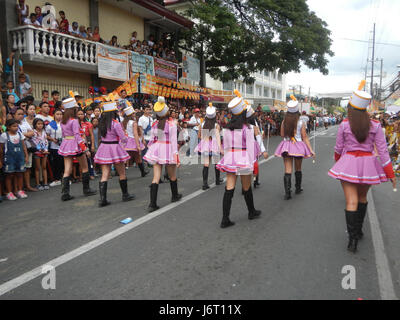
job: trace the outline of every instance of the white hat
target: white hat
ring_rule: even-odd
[[[153,109],[156,114],[160,117],[164,117],[167,113],[169,110],[169,109],[165,102],[165,98],[159,95],[158,100],[154,105]]]
[[[117,105],[115,101],[110,101],[108,102],[104,102],[103,105],[103,111],[106,112],[116,111],[118,110]]]
[[[252,105],[247,105],[247,107],[246,118],[250,118],[255,112],[251,106]]]
[[[76,107],[78,107],[77,103],[76,102],[75,98],[68,98],[62,101],[62,106],[63,104],[64,109],[68,109]]]
[[[233,115],[239,115],[245,110],[247,106],[237,89],[235,89],[234,92],[237,97],[236,97],[229,102],[228,107],[230,111]]]
[[[212,103],[209,103],[209,107],[206,108],[206,117],[210,119],[211,119],[215,118],[216,114],[216,108],[212,106]]]
[[[135,112],[133,108],[132,107],[128,107],[124,109],[123,110],[126,116],[130,116],[131,115]]]
[[[370,103],[372,98],[372,96],[368,93],[361,90],[364,88],[366,81],[362,80],[357,90],[354,91],[349,101],[349,103],[352,107],[357,109],[360,110],[366,110]]]
[[[287,103],[287,112],[291,113],[295,113],[299,111],[298,102],[294,95],[290,95],[291,100]]]

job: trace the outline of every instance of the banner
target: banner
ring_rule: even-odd
[[[193,81],[199,83],[200,81],[200,62],[199,60],[188,55],[183,55],[183,76],[182,78]]]
[[[97,44],[98,77],[103,78],[120,81],[129,81],[129,52],[118,48]]]
[[[154,59],[152,56],[144,55],[134,52],[132,52],[132,72],[134,73],[138,73],[154,75]]]
[[[178,71],[178,66],[174,63],[163,60],[162,59],[154,58],[154,69],[155,75],[164,78],[175,81],[177,81]]]

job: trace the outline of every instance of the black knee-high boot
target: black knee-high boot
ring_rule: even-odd
[[[141,176],[144,177],[150,172],[147,170],[145,170],[143,162],[141,163],[139,163],[138,166],[141,172]]]
[[[287,200],[291,199],[291,174],[285,173],[284,180],[285,196],[285,200]]]
[[[203,177],[203,183],[202,190],[206,190],[210,188],[208,184],[208,175],[209,167],[204,166],[203,169],[202,175]]]
[[[253,196],[252,189],[250,186],[249,190],[245,191],[244,192],[244,197],[248,210],[248,219],[251,220],[259,217],[261,213],[261,211],[260,210],[256,210],[254,206],[254,201]]]
[[[225,191],[223,199],[223,217],[220,226],[222,228],[226,228],[234,225],[235,223],[230,220],[229,218],[232,201],[233,196],[234,194],[234,190],[236,189],[228,190],[225,187]]]
[[[159,209],[159,207],[157,204],[157,200],[158,186],[160,186],[156,183],[152,183],[150,187],[150,204],[148,208],[148,212],[152,212]]]
[[[70,195],[70,177],[64,177],[62,180],[62,195],[61,200],[64,201],[72,200],[74,197]]]
[[[256,188],[260,185],[259,180],[259,175],[256,175],[254,182],[254,188]]]
[[[345,210],[346,221],[349,240],[347,249],[352,252],[354,253],[357,251],[358,237],[358,231],[357,227],[359,218],[359,214],[358,211],[351,211]]]
[[[358,213],[359,211],[358,220],[357,228],[358,230],[358,239],[362,239],[364,234],[363,234],[362,230],[363,224],[367,209],[368,203],[368,202],[366,203],[358,203]]]
[[[90,189],[90,176],[89,172],[86,172],[82,174],[83,192],[85,196],[89,196],[96,195],[97,193],[97,191]]]
[[[175,181],[171,181],[170,179],[170,183],[171,191],[172,195],[171,202],[175,202],[179,201],[182,197],[182,196],[183,195],[178,193],[177,178]]]
[[[215,164],[214,168],[215,166],[215,173],[216,185],[221,185],[223,181],[220,177],[220,173],[221,173],[217,168]]]
[[[301,187],[302,181],[302,172],[300,171],[296,171],[295,174],[295,181],[296,179],[295,186],[295,192],[296,194],[300,194],[303,190]]]
[[[99,190],[100,194],[99,207],[103,207],[109,205],[110,203],[111,202],[107,201],[107,181],[103,182],[99,182]]]
[[[127,180],[128,179],[123,179],[125,180],[119,180],[120,186],[122,193],[122,201],[127,202],[135,199],[135,195],[131,194],[128,193]]]

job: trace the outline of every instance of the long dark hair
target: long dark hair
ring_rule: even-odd
[[[164,130],[165,126],[165,124],[167,120],[169,117],[170,112],[168,111],[166,115],[163,117],[159,117],[157,114],[157,120],[159,121],[157,127],[157,129],[162,130]]]
[[[349,103],[348,106],[348,118],[351,130],[354,135],[359,143],[363,143],[367,138],[369,133],[370,127],[370,123],[369,114],[364,110],[360,110],[353,108]]]
[[[123,127],[126,131],[127,128],[127,125],[130,120],[133,120],[132,115],[135,115],[133,114],[129,116],[126,116],[125,114],[124,120],[122,122]]]
[[[284,136],[289,138],[293,138],[295,136],[295,132],[297,128],[297,124],[300,116],[299,112],[293,113],[287,112],[285,116],[283,126],[284,124]]]
[[[117,119],[117,112],[115,111],[112,111],[108,112],[104,112],[101,117],[99,123],[99,128],[100,134],[103,138],[104,137],[106,136],[109,129],[111,129],[112,121],[116,119]]]
[[[203,129],[209,130],[213,130],[215,127],[216,121],[216,117],[215,117],[211,119],[206,117],[204,123]]]
[[[246,124],[246,111],[243,111],[241,114],[237,115],[232,115],[231,121],[225,127],[232,131],[238,129],[242,129],[244,124]]]
[[[62,123],[63,124],[65,125],[68,121],[68,120],[72,118],[76,119],[77,115],[77,107],[73,107],[75,108],[71,108],[65,109],[63,116]]]

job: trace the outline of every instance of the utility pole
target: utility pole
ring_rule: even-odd
[[[373,44],[372,51],[371,72],[371,83],[370,88],[372,99],[372,104],[373,106],[374,96],[373,88],[374,78],[374,72],[375,54],[375,29],[376,25],[374,22],[373,33]]]
[[[299,88],[300,86],[300,103],[301,107],[300,108],[300,112],[302,112],[302,96],[301,98],[302,94],[302,87],[300,84]]]

